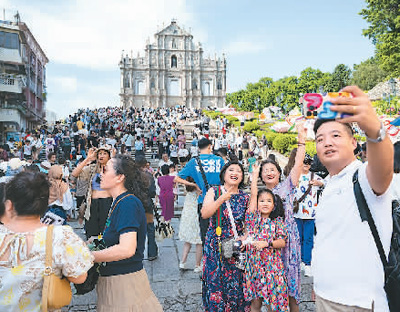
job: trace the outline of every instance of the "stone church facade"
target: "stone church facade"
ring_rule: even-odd
[[[121,78],[120,102],[125,107],[173,107],[177,105],[181,105],[191,108],[221,107],[225,106],[226,88],[226,60],[224,55],[220,58],[205,58],[201,43],[194,44],[192,35],[177,25],[176,21],[173,20],[170,25],[155,34],[155,40],[154,44],[147,43],[144,57],[139,56],[135,57],[122,54],[119,65]]]

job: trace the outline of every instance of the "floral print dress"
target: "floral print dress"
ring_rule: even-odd
[[[299,305],[300,301],[301,277],[300,267],[301,257],[301,250],[300,239],[297,226],[293,214],[293,210],[294,190],[296,186],[292,183],[291,174],[287,178],[272,189],[272,193],[279,195],[282,199],[285,212],[285,223],[288,233],[288,238],[286,246],[282,250],[282,259],[284,264],[286,277],[288,284],[288,295],[294,298]]]
[[[288,311],[288,304],[287,285],[281,253],[281,249],[265,248],[259,252],[253,245],[247,245],[246,250],[245,281],[245,288],[244,292],[246,300],[250,301],[259,298],[263,298],[264,303],[269,306],[272,311]],[[287,240],[287,232],[283,219],[279,217],[273,220],[269,218],[262,218],[259,212],[246,213],[246,226],[249,234],[254,241],[265,241],[270,242],[274,240],[282,239]]]
[[[46,226],[40,228],[31,233],[16,233],[12,232],[4,226],[0,225],[0,311],[22,311],[37,312],[41,311],[41,302],[45,264]],[[53,233],[53,258],[52,262],[54,271],[57,276],[77,277],[88,271],[93,264],[93,257],[85,243],[74,232],[70,226],[55,226]],[[33,235],[33,245],[29,251],[26,235]]]
[[[250,311],[250,302],[244,300],[243,286],[244,276],[243,271],[235,267],[235,258],[226,259],[220,254],[219,249],[218,238],[216,234],[216,213],[210,220],[210,224],[207,233],[204,247],[203,268],[203,281],[202,294],[204,310],[207,312],[235,312]],[[244,228],[245,215],[249,202],[249,195],[239,190],[239,193],[231,196],[230,203],[238,234],[241,235]],[[221,241],[234,235],[231,228],[228,211],[225,203],[221,206],[222,212],[221,227],[222,233],[220,237]],[[217,195],[217,187],[213,190]]]

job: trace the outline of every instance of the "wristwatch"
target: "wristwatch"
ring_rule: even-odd
[[[270,241],[268,247],[269,248],[273,248],[273,241]]]
[[[377,143],[381,142],[385,139],[386,135],[386,129],[384,127],[382,122],[380,122],[381,126],[378,133],[378,137],[375,139],[369,138],[366,134],[367,141],[371,142],[372,143]]]

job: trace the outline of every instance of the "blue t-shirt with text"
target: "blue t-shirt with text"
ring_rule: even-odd
[[[200,154],[199,156],[209,185],[220,185],[220,178],[219,176],[222,168],[225,162],[223,158],[212,154]],[[198,202],[199,204],[203,203],[204,197],[207,191],[205,185],[202,175],[197,162],[196,158],[192,158],[179,173],[178,176],[183,179],[185,179],[189,176],[193,178],[195,182],[200,188],[202,190],[202,194],[198,198]]]

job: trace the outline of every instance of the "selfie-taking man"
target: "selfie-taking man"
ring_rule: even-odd
[[[313,272],[317,311],[374,311],[385,312],[389,311],[384,287],[384,270],[367,221],[362,222],[353,189],[353,175],[358,169],[358,180],[378,230],[386,255],[389,251],[392,232],[391,197],[388,191],[393,172],[393,147],[366,94],[356,86],[345,87],[342,91],[352,93],[352,98],[339,97],[331,100],[333,112],[351,114],[343,119],[317,120],[314,127],[318,157],[329,173],[316,216],[316,224],[317,232],[313,254]],[[350,126],[353,121],[357,123],[367,136],[367,146],[368,162],[364,163],[356,160],[353,152],[357,145]]]

